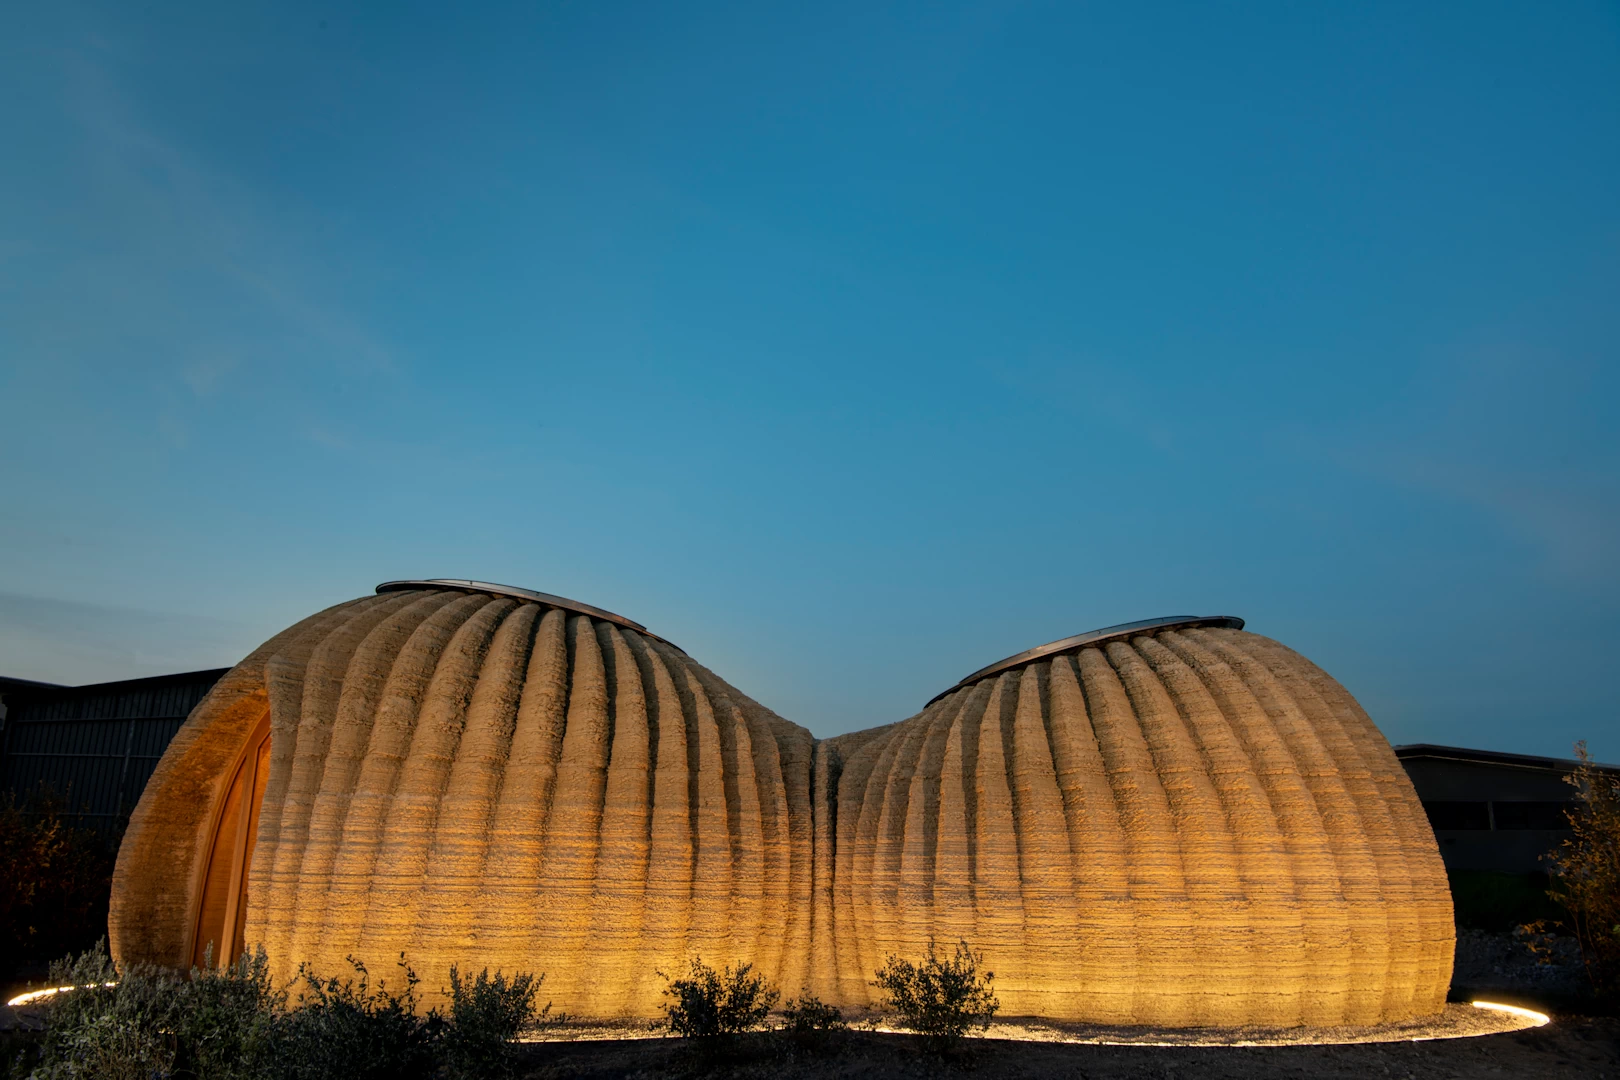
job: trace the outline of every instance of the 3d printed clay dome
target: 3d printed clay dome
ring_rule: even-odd
[[[449,965],[545,971],[547,996],[578,1016],[653,1015],[666,972],[697,954],[713,963],[749,960],[790,993],[802,987],[843,1006],[872,1002],[871,973],[885,958],[963,939],[984,951],[1006,1014],[1159,1025],[1372,1023],[1438,1012],[1449,983],[1453,938],[1449,892],[1431,831],[1391,749],[1347,692],[1307,660],[1227,618],[1155,620],[1061,641],[979,671],[901,724],[821,741],[748,698],[638,623],[557,597],[468,581],[399,582],[310,618],[266,643],[224,678],[176,736],[132,817],[115,873],[110,933],[119,958],[181,965],[263,944],[280,979],[304,961],[337,972],[348,953],[378,963],[404,952],[430,988],[446,983]]]

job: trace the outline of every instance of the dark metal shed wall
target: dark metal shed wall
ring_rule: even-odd
[[[57,797],[68,816],[82,825],[110,832],[119,829],[139,798],[166,747],[194,707],[228,669],[221,669],[79,687],[15,690],[5,695],[8,707],[0,747],[0,793],[7,792],[24,804],[47,790]]]

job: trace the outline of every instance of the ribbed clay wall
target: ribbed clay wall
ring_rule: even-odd
[[[1035,662],[964,687],[849,751],[840,779],[832,917],[841,1000],[869,1001],[869,973],[890,953],[917,955],[929,942],[965,939],[984,949],[1008,1013],[1162,1025],[1370,1023],[1439,1011],[1449,984],[1454,930],[1447,881],[1425,816],[1392,750],[1346,691],[1303,657],[1259,635],[1224,629],[1189,629],[1134,637]]]
[[[203,854],[226,765],[268,709],[271,763],[248,874],[245,940],[265,945],[280,980],[305,961],[334,972],[351,953],[379,966],[404,952],[431,988],[445,984],[450,964],[546,972],[546,995],[576,1015],[654,1015],[662,980],[694,954],[716,963],[749,960],[791,993],[801,986],[844,1006],[870,1002],[869,977],[884,956],[965,938],[987,954],[1006,1013],[1154,1024],[1367,1022],[1436,1012],[1450,978],[1451,905],[1432,835],[1394,754],[1350,696],[1311,663],[1265,638],[1230,630],[1164,631],[1045,659],[959,689],[900,725],[818,742],[653,635],[542,603],[476,592],[422,589],[386,593],[325,611],[273,639],[226,677],[177,736],[132,819],[116,872],[111,932],[117,956],[182,964],[192,953]]]

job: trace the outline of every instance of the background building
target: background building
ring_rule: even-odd
[[[1566,781],[1579,763],[1573,759],[1559,759],[1474,749],[1418,744],[1394,748],[1412,782],[1431,824],[1448,874],[1458,926],[1503,931],[1537,920],[1564,922],[1568,915],[1547,896],[1548,866],[1544,858],[1572,834],[1566,812],[1577,804],[1577,790]],[[1613,766],[1598,766],[1608,772],[1620,772]]]
[[[1423,803],[1448,870],[1517,873],[1545,873],[1544,856],[1571,834],[1566,812],[1575,803],[1577,791],[1566,781],[1578,763],[1572,760],[1425,744],[1414,744],[1394,748]]]
[[[163,752],[189,713],[228,669],[215,669],[73,687],[0,676],[0,800],[10,796],[19,804],[32,807],[43,794],[54,799],[63,816],[79,826],[116,834],[134,807]]]

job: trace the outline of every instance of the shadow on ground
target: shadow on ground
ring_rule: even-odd
[[[958,1075],[984,1080],[1018,1077],[1068,1077],[1102,1080],[1193,1078],[1215,1080],[1270,1080],[1274,1078],[1469,1080],[1620,1080],[1620,1020],[1594,1001],[1572,942],[1552,965],[1540,964],[1511,932],[1460,931],[1452,1001],[1483,997],[1553,1013],[1553,1022],[1546,1027],[1468,1038],[1334,1045],[1239,1047],[1179,1046],[1111,1046],[974,1039],[960,1058],[946,1061],[927,1055],[918,1039],[859,1030],[836,1035],[819,1047],[799,1046],[781,1034],[751,1036],[723,1053],[701,1053],[683,1040],[630,1037],[597,1041],[539,1043],[525,1046],[520,1077],[645,1078],[723,1076],[769,1080],[843,1080],[849,1078]]]
[[[973,1039],[964,1056],[950,1061],[928,1056],[913,1037],[855,1031],[838,1036],[817,1051],[799,1048],[781,1036],[754,1036],[723,1054],[699,1054],[684,1040],[650,1038],[527,1045],[519,1075],[534,1080],[556,1077],[601,1078],[731,1076],[773,1080],[962,1075],[984,1080],[1017,1077],[1075,1077],[1089,1080],[1189,1078],[1260,1080],[1307,1077],[1379,1080],[1386,1077],[1447,1078],[1536,1078],[1542,1080],[1620,1078],[1620,1019],[1572,1016],[1541,1028],[1475,1038],[1396,1043],[1273,1047],[1176,1047],[1100,1046]]]

